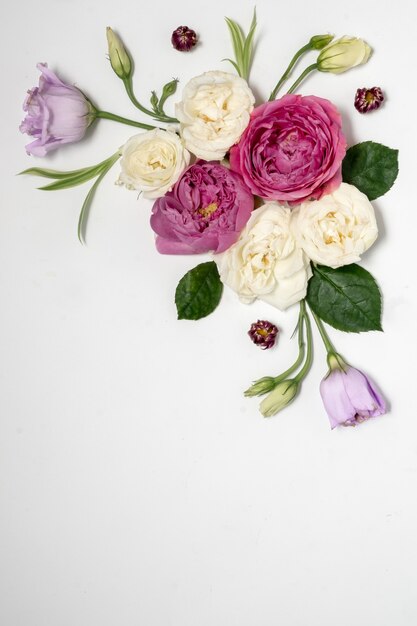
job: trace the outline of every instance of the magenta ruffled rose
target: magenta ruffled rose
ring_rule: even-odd
[[[21,132],[32,136],[36,139],[26,146],[27,153],[36,156],[44,156],[50,151],[56,149],[63,144],[79,141],[84,135],[88,127],[95,118],[94,108],[80,90],[61,81],[45,64],[39,63],[36,67],[42,72],[39,81],[39,86],[29,90],[23,106],[24,110],[27,114],[20,126]]]
[[[154,203],[151,218],[151,226],[156,234],[156,247],[159,252],[165,254],[191,254],[212,251],[218,253],[225,251],[235,242],[249,218],[254,206],[254,198],[239,175],[216,162],[198,161],[184,172],[171,191]]]
[[[278,100],[265,103],[254,110],[249,124],[237,145],[232,148],[230,154],[231,169],[241,174],[246,184],[254,194],[266,199],[287,202],[291,205],[298,204],[309,199],[319,199],[322,195],[333,192],[342,182],[341,164],[346,152],[346,141],[342,131],[341,116],[337,109],[330,101],[314,96],[305,96],[288,94]]]

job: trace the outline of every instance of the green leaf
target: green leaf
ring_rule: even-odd
[[[83,203],[80,214],[79,218],[78,227],[78,238],[81,244],[85,244],[85,231],[86,223],[90,206],[96,190],[99,184],[104,177],[108,170],[107,168],[99,175],[89,191]]]
[[[355,186],[361,191],[366,194],[369,200],[373,200],[383,195],[391,188],[397,177],[398,173],[398,150],[393,149],[378,143],[367,141],[355,145],[348,149],[342,165],[343,182],[349,183]]]
[[[85,232],[87,219],[90,207],[96,190],[101,181],[111,168],[114,164],[120,157],[120,153],[116,153],[110,157],[106,161],[106,165],[102,167],[99,175],[89,191],[86,197],[82,206],[79,218],[78,227],[78,238],[81,244],[85,244]]]
[[[309,282],[307,294],[307,302],[316,315],[335,328],[347,332],[361,332],[375,330],[382,330],[381,323],[381,295],[377,283],[370,273],[356,264],[351,264],[337,269],[333,269],[325,266],[313,266],[313,276]]]
[[[231,63],[234,67],[238,75],[240,76],[240,69],[237,64],[236,62],[231,59],[227,58],[221,60],[223,61],[227,61]]]
[[[188,319],[196,320],[204,317],[212,313],[219,303],[222,295],[223,288],[215,261],[200,264],[185,274],[178,284],[175,295],[175,301],[178,315],[178,319]]]
[[[34,167],[25,170],[19,173],[19,175],[31,175],[43,177],[53,179],[63,179],[72,177],[75,175],[79,174],[90,168],[84,168],[79,170],[65,171],[54,170],[42,168],[38,168]]]
[[[253,41],[256,28],[257,24],[256,13],[256,7],[254,10],[252,21],[249,32],[244,44],[243,51],[244,73],[245,77],[248,78],[252,59],[253,51]]]
[[[71,177],[71,176],[58,180],[56,182],[37,188],[41,190],[54,191],[69,188],[80,185],[97,176],[103,170],[104,166],[100,165],[92,168],[87,169],[82,173],[77,174]]]
[[[247,80],[249,75],[250,68],[252,60],[253,46],[253,39],[257,24],[256,19],[256,10],[255,8],[249,32],[246,38],[240,26],[234,21],[226,17],[225,20],[228,26],[230,33],[235,57],[235,61],[228,59],[223,59],[231,62],[240,76]]]

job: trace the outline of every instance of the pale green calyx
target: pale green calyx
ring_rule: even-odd
[[[335,352],[328,352],[327,357],[327,361],[329,368],[330,371],[336,370],[340,370],[345,372],[348,367],[347,363],[344,360],[341,356],[341,355]]]
[[[293,400],[297,393],[299,385],[298,381],[294,379],[287,379],[277,384],[277,385],[260,404],[260,411],[264,417],[269,417],[277,413],[288,405]]]
[[[325,35],[316,35],[312,37],[311,38],[309,43],[310,49],[315,50],[320,50],[324,48],[326,46],[334,39],[334,35],[327,34]]]
[[[121,40],[110,27],[107,27],[106,32],[108,44],[109,57],[112,68],[119,78],[123,80],[129,79],[132,73],[132,65],[131,60]]]

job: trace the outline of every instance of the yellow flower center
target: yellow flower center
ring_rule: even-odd
[[[216,202],[211,202],[207,207],[201,208],[197,211],[202,217],[206,218],[211,216],[218,208],[218,206]]]

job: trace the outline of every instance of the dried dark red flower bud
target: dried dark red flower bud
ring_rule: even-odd
[[[384,100],[384,95],[382,91],[379,87],[373,87],[371,88],[359,88],[356,93],[355,98],[354,105],[358,112],[362,113],[366,113],[370,111],[378,109],[381,105]]]
[[[195,31],[191,29],[186,26],[180,26],[172,33],[171,40],[172,44],[175,49],[179,51],[189,51],[196,45],[197,41],[197,36]]]
[[[279,331],[276,326],[268,321],[264,320],[258,320],[257,322],[252,324],[248,333],[249,336],[254,343],[263,349],[268,349],[274,346]]]

